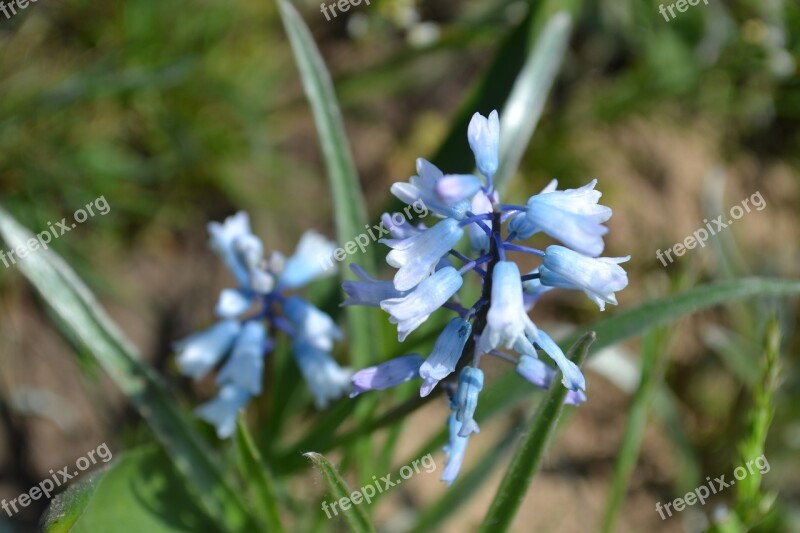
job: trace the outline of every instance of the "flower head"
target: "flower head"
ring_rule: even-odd
[[[487,356],[514,363],[518,375],[540,388],[553,387],[558,372],[539,358],[544,352],[561,372],[561,383],[568,389],[565,402],[576,405],[585,401],[586,378],[547,333],[535,325],[529,314],[537,300],[556,287],[583,290],[602,308],[605,302],[617,303],[613,293],[627,285],[627,276],[617,264],[625,259],[592,258],[602,252],[607,229],[603,224],[612,215],[609,208],[598,204],[601,193],[595,190],[596,179],[581,188],[558,191],[555,179],[523,206],[503,204],[491,181],[500,166],[500,120],[495,110],[486,117],[476,113],[469,124],[467,135],[478,169],[486,178],[485,186],[475,175],[446,174],[423,159],[417,161],[418,174],[407,183],[394,183],[392,193],[407,203],[423,201],[434,214],[444,219],[431,228],[406,223],[389,229],[393,238],[381,241],[390,247],[386,262],[398,269],[392,282],[373,279],[360,269],[354,271],[360,280],[343,284],[349,298],[344,304],[379,305],[398,327],[398,340],[402,341],[439,309],[456,314],[442,330],[427,360],[398,358],[354,374],[354,393],[395,385],[421,376],[421,397],[446,392],[450,398],[449,443],[445,450],[448,459],[442,479],[451,485],[461,466],[470,434],[480,432],[474,416],[485,378],[479,362]],[[559,241],[565,246],[550,246],[544,251],[519,243],[540,232]],[[464,279],[471,271],[481,286],[480,297],[464,304],[467,294],[459,294]],[[529,254],[542,262],[523,276],[513,254]],[[465,230],[472,249],[468,254],[457,246]],[[390,216],[384,215],[382,221],[389,227]],[[455,372],[461,366],[456,385]]]
[[[304,286],[313,280],[334,274],[337,271],[333,268],[326,269],[324,259],[330,257],[336,249],[336,244],[332,242],[317,232],[311,230],[304,233],[297,246],[295,253],[286,262],[282,273],[279,278],[280,285],[285,288],[294,289]]]

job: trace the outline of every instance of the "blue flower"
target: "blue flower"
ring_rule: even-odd
[[[535,343],[539,347],[553,360],[562,372],[562,383],[569,390],[574,391],[585,390],[586,386],[584,376],[578,367],[566,357],[558,345],[542,330],[537,330],[535,337]]]
[[[253,296],[250,291],[239,289],[225,289],[221,291],[219,299],[214,312],[221,318],[233,318],[239,316],[250,308],[253,303]]]
[[[267,340],[266,329],[262,321],[253,320],[245,323],[234,344],[229,358],[217,376],[216,382],[221,385],[231,384],[248,392],[252,395],[259,395],[262,391],[262,381],[264,365],[264,356]]]
[[[477,407],[479,393],[483,389],[484,379],[484,373],[478,368],[467,366],[462,369],[459,378],[458,388],[454,403],[456,410],[456,419],[463,424],[458,433],[459,436],[466,437],[473,433],[479,433],[479,427],[474,418],[474,413]]]
[[[225,355],[229,351],[241,328],[241,324],[237,320],[228,319],[219,322],[207,330],[193,334],[186,338],[174,344],[174,349],[178,352],[177,363],[182,374],[197,380],[206,375]]]
[[[398,325],[398,337],[401,342],[413,331],[428,319],[431,313],[446,303],[455,292],[461,287],[463,280],[460,274],[453,267],[446,267],[439,270],[419,284],[415,290],[402,297],[388,299],[381,302],[381,308],[391,315],[390,322]]]
[[[394,238],[380,241],[392,247],[386,262],[398,269],[392,282],[374,280],[360,269],[353,269],[359,280],[343,283],[349,299],[343,304],[380,305],[397,327],[400,342],[438,310],[457,314],[441,332],[429,357],[417,368],[418,359],[407,361],[402,358],[360,371],[354,378],[354,395],[368,389],[385,388],[420,376],[423,380],[420,396],[442,391],[448,393],[452,413],[449,419],[450,442],[446,448],[447,462],[442,479],[451,485],[461,466],[469,435],[480,432],[474,416],[484,379],[480,359],[493,356],[516,365],[517,374],[540,388],[550,388],[558,372],[539,359],[538,349],[549,356],[561,372],[563,386],[567,388],[565,403],[578,404],[586,400],[586,381],[579,367],[567,358],[550,336],[536,326],[528,314],[540,296],[556,287],[583,290],[602,308],[605,303],[616,303],[614,292],[627,285],[627,276],[617,264],[628,258],[592,259],[602,252],[611,209],[598,204],[601,194],[595,190],[596,180],[578,189],[558,191],[555,179],[538,194],[531,197],[525,206],[501,203],[499,191],[495,190],[491,181],[499,166],[500,122],[496,110],[484,117],[476,112],[469,125],[467,136],[479,170],[486,178],[485,186],[477,176],[444,173],[423,159],[417,160],[418,176],[392,186],[393,194],[407,203],[424,202],[429,210],[444,220],[430,228],[403,223],[393,226],[387,213],[381,219]],[[470,271],[481,284],[480,295],[467,307],[459,290]],[[541,231],[568,247],[551,246],[545,251],[518,243]],[[519,253],[536,257],[542,263],[522,276],[517,261],[508,256]],[[437,389],[437,384],[452,374],[467,355],[471,364],[460,371],[457,387],[450,379]],[[456,248],[465,230],[472,248],[468,253]]]
[[[320,350],[328,351],[332,349],[335,340],[341,340],[342,335],[332,318],[300,297],[293,296],[286,299],[283,306],[285,316],[296,328],[296,337],[305,339]]]
[[[459,226],[458,222],[452,219],[445,219],[434,226],[417,235],[401,240],[381,240],[392,248],[386,259],[388,264],[399,269],[394,278],[394,286],[399,291],[404,291],[412,289],[432,274],[440,260],[453,248],[463,235],[463,230]]]
[[[248,392],[233,385],[225,385],[220,390],[217,396],[212,400],[202,405],[195,409],[195,414],[200,418],[208,422],[216,427],[217,434],[220,439],[224,439],[231,436],[235,428],[237,413],[249,402],[250,396]]]
[[[242,262],[235,247],[238,240],[245,237],[252,236],[250,228],[249,218],[247,213],[241,211],[226,219],[222,224],[215,222],[211,222],[207,225],[210,236],[210,246],[221,258],[235,276],[241,287],[247,287],[249,279],[247,267]]]
[[[466,450],[469,438],[458,435],[463,424],[457,420],[456,413],[452,413],[448,418],[449,438],[449,443],[444,448],[446,456],[446,461],[445,468],[442,475],[441,480],[447,482],[448,486],[452,485],[460,470]]]
[[[540,280],[543,285],[575,290],[581,290],[593,301],[597,304],[601,311],[605,309],[605,303],[618,304],[614,292],[624,289],[628,283],[627,275],[624,269],[617,264],[629,261],[630,256],[614,258],[590,258],[561,246],[552,245],[547,248],[540,271]]]
[[[583,254],[593,257],[600,255],[604,247],[603,237],[609,230],[601,224],[611,218],[612,212],[610,208],[597,204],[602,194],[594,189],[598,180],[595,179],[583,187],[561,191],[547,191],[531,197],[527,203],[527,211],[515,217],[508,228],[516,233],[518,238],[525,239],[537,231],[541,231],[560,241],[568,247]]]
[[[523,300],[522,283],[518,266],[514,262],[500,261],[495,264],[492,279],[492,291],[490,307],[487,316],[487,325],[480,338],[479,345],[482,352],[488,352],[498,347],[512,348],[519,353],[529,353],[534,350],[528,337],[536,337],[536,327],[526,313]]]
[[[453,175],[444,175],[436,184],[435,190],[439,198],[444,202],[451,205],[456,204],[472,197],[481,190],[482,186],[481,181],[476,176],[472,175],[455,174]]]
[[[326,407],[330,402],[344,395],[350,388],[351,373],[348,369],[340,367],[329,354],[321,350],[305,338],[297,338],[293,344],[293,351],[295,359],[308,386],[315,399],[315,405],[321,409]]]
[[[295,289],[304,286],[312,281],[335,273],[335,268],[326,269],[324,260],[332,256],[337,245],[318,233],[310,230],[304,233],[299,242],[295,253],[286,262],[282,273],[279,278],[279,285],[284,288]]]
[[[436,384],[454,371],[465,345],[471,334],[472,328],[470,323],[460,318],[453,318],[439,336],[431,353],[419,369],[419,375],[423,378],[424,382],[420,390],[420,395],[424,397],[430,394]]]
[[[420,376],[420,367],[424,361],[418,354],[410,354],[392,359],[379,365],[366,368],[354,373],[351,379],[352,387],[351,398],[356,396],[368,390],[381,390],[395,386]]]
[[[371,277],[358,264],[350,263],[350,270],[356,274],[360,281],[343,281],[343,289],[348,297],[340,306],[357,305],[361,305],[379,307],[381,301],[393,298],[400,298],[407,294],[407,291],[398,291],[394,286],[393,281],[385,281],[377,280]]]
[[[399,199],[408,204],[420,201],[431,211],[442,217],[449,217],[457,219],[463,219],[470,206],[469,200],[464,200],[449,202],[441,199],[436,190],[438,182],[444,175],[436,166],[421,157],[417,162],[417,168],[418,176],[412,176],[408,183],[400,182],[394,183],[391,188],[391,192]]]
[[[548,366],[534,355],[522,355],[516,367],[516,372],[522,377],[531,383],[542,389],[549,389],[555,375],[555,371]],[[586,400],[586,394],[581,390],[568,390],[565,404],[578,405]]]
[[[489,178],[493,176],[498,168],[500,133],[500,125],[497,111],[493,110],[487,118],[478,113],[474,114],[468,126],[468,139],[470,147],[474,154],[477,166],[481,173]]]

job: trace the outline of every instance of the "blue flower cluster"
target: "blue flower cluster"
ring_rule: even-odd
[[[351,371],[339,366],[330,355],[334,342],[343,337],[332,318],[303,299],[286,293],[302,287],[313,280],[334,273],[333,269],[325,271],[316,258],[331,254],[336,246],[317,233],[309,231],[302,236],[294,255],[287,259],[275,251],[266,259],[262,242],[252,234],[247,213],[240,212],[220,223],[209,223],[210,245],[237,279],[238,288],[222,290],[215,311],[219,321],[211,327],[176,343],[177,363],[181,373],[196,380],[203,378],[225,360],[215,378],[220,390],[215,398],[197,408],[197,415],[215,426],[219,437],[226,438],[233,433],[237,413],[251,398],[261,393],[265,357],[273,348],[272,334],[281,330],[291,337],[294,358],[315,399],[316,406],[323,409],[329,402],[345,394],[350,388]]]
[[[577,405],[585,400],[585,379],[580,369],[566,357],[557,344],[529,318],[528,313],[541,295],[555,287],[582,291],[603,310],[606,303],[617,304],[614,292],[623,289],[628,282],[626,273],[618,264],[630,258],[601,258],[607,228],[602,224],[611,217],[612,209],[598,204],[601,193],[595,190],[596,179],[577,189],[558,190],[556,180],[522,206],[502,204],[491,180],[498,168],[500,127],[497,111],[486,117],[476,113],[469,124],[468,139],[479,170],[486,182],[473,175],[446,175],[425,159],[417,160],[417,174],[406,183],[395,183],[390,191],[407,204],[421,200],[441,220],[431,227],[393,226],[391,239],[381,240],[391,248],[386,262],[398,269],[392,281],[374,280],[354,264],[352,268],[359,280],[344,282],[348,305],[376,306],[389,313],[391,322],[396,324],[400,342],[428,319],[433,312],[443,307],[457,314],[442,331],[427,359],[411,354],[354,373],[351,397],[368,390],[383,389],[421,377],[420,396],[428,396],[438,383],[460,369],[454,394],[450,385],[449,445],[445,448],[447,462],[442,478],[450,485],[458,474],[470,435],[480,431],[474,415],[485,379],[479,363],[484,354],[515,363],[518,374],[538,387],[549,388],[557,372],[539,358],[537,350],[544,352],[561,370],[563,384],[569,391],[566,402]],[[457,294],[467,272],[474,272],[482,282],[482,294],[469,309],[462,306]],[[515,262],[506,257],[512,253],[532,254],[542,259],[539,267],[523,275]],[[541,232],[562,243],[539,250],[516,243]],[[455,248],[467,233],[473,256],[464,255]],[[451,259],[460,261],[460,269],[453,266]]]

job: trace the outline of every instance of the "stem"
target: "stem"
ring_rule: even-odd
[[[515,251],[540,256],[540,257],[545,255],[545,252],[537,249],[525,246],[517,245],[508,243],[504,243],[503,246],[504,249],[510,251]]]

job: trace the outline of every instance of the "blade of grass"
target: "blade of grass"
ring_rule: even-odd
[[[36,289],[69,331],[69,336],[94,357],[151,428],[185,479],[190,490],[196,494],[202,507],[226,529],[240,529],[252,524],[252,517],[216,461],[212,452],[190,424],[155,371],[143,361],[136,347],[124,335],[107,315],[90,291],[64,261],[51,250],[37,250],[16,264],[20,270]],[[11,249],[25,245],[35,237],[0,207],[0,234]]]
[[[548,442],[562,411],[568,390],[561,386],[553,386],[547,392],[543,400],[537,409],[527,433],[523,435],[522,440],[503,478],[479,530],[489,532],[508,531],[532,481]],[[587,332],[570,349],[567,356],[579,367],[587,357],[589,348],[596,338],[595,333]],[[560,381],[560,371],[552,382],[557,385]]]
[[[334,503],[343,498],[350,499],[352,492],[344,480],[337,471],[323,455],[315,452],[309,452],[303,455],[311,460],[314,465],[319,469],[323,476],[328,487],[329,494],[333,497]],[[361,506],[351,501],[351,505],[346,509],[340,508],[347,523],[350,531],[358,533],[365,532],[374,532],[374,529],[363,509]]]
[[[264,463],[244,420],[244,416],[240,415],[237,420],[236,433],[236,444],[241,474],[247,482],[247,486],[252,489],[257,499],[255,507],[256,511],[261,518],[267,531],[279,533],[284,530],[280,520],[277,495],[274,485],[274,481],[266,464]]]
[[[614,531],[614,524],[628,489],[631,476],[639,456],[641,443],[646,426],[648,412],[655,387],[662,380],[664,365],[663,360],[668,331],[664,328],[658,328],[647,333],[644,338],[641,376],[639,385],[633,396],[626,426],[614,469],[609,499],[603,516],[602,531],[606,533]]]
[[[309,30],[299,13],[288,0],[276,0],[284,27],[290,41],[305,93],[311,107],[324,159],[333,198],[337,239],[341,242],[349,242],[362,233],[367,221],[367,213],[356,170],[330,74]],[[374,358],[380,359],[381,347],[372,333],[380,329],[375,313],[371,309],[360,306],[348,306],[345,310],[348,322],[350,361],[354,366],[361,368],[369,366]],[[361,458],[357,465],[362,479],[369,479],[372,454],[371,440],[367,435],[351,451]],[[375,408],[375,400],[369,400],[361,403],[356,412],[356,419],[362,421],[367,420]],[[370,249],[363,255],[362,264],[367,271],[374,271],[374,252]],[[351,260],[348,255],[342,263],[342,278]]]
[[[527,59],[514,84],[500,117],[501,133],[499,167],[494,178],[495,186],[502,191],[513,174],[517,170],[544,109],[545,102],[559,70],[568,44],[572,26],[571,16],[566,12],[560,12],[553,16],[546,25],[538,38],[531,54]]]

